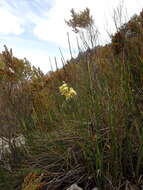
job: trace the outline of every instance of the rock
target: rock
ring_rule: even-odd
[[[3,155],[9,153],[7,154],[11,154],[10,143],[15,145],[16,147],[20,147],[25,145],[25,137],[22,135],[19,136],[15,138],[12,138],[9,142],[9,139],[5,138],[6,137],[0,138],[0,160],[2,160],[2,157]]]
[[[8,142],[8,139],[4,138],[0,138],[0,160],[2,160],[3,155],[9,153],[11,153]]]
[[[14,145],[17,147],[22,147],[20,146],[25,145],[25,137],[22,135],[21,135],[17,137],[12,139],[12,142],[16,144]]]
[[[73,184],[66,190],[84,190],[81,188],[76,184]]]
[[[97,189],[99,188],[95,187],[90,190],[99,190]]]

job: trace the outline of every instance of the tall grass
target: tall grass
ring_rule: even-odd
[[[46,110],[46,115],[41,109],[41,116],[45,115],[46,125],[44,125],[40,133],[41,134],[45,133],[45,128],[51,128],[51,131],[47,130],[47,133],[40,140],[40,147],[44,147],[37,152],[38,156],[41,161],[40,163],[42,168],[47,168],[47,171],[57,171],[56,161],[52,157],[57,158],[62,165],[63,170],[68,172],[77,166],[84,166],[86,172],[82,176],[80,181],[80,175],[76,174],[76,170],[72,171],[75,176],[74,182],[82,186],[87,180],[87,189],[93,186],[93,184],[104,189],[119,189],[124,186],[127,181],[139,185],[142,177],[143,145],[142,114],[142,77],[143,73],[142,66],[142,57],[136,53],[136,45],[126,56],[123,50],[119,56],[113,55],[112,47],[108,46],[105,51],[108,51],[108,56],[100,53],[101,56],[95,53],[93,57],[87,55],[86,59],[82,59],[76,63],[70,63],[65,68],[65,81],[76,90],[77,96],[67,101],[60,94],[58,88],[62,83],[62,81],[55,77],[52,82],[53,87],[51,98],[52,103]],[[45,158],[48,152],[49,159],[44,163],[42,161],[42,154]],[[74,70],[72,77],[70,68],[73,64]],[[49,168],[49,163],[51,166],[51,162],[55,163],[52,168]],[[70,179],[68,179],[67,187],[71,184]],[[36,144],[32,144],[36,148]],[[57,170],[61,172],[61,168]]]
[[[57,89],[53,98],[55,106],[53,109],[53,116],[50,110],[50,124],[54,126],[55,128],[45,136],[48,144],[46,146],[51,148],[44,149],[45,155],[47,150],[53,157],[58,155],[63,161],[63,168],[67,171],[72,169],[76,165],[80,165],[84,166],[87,172],[87,179],[91,177],[94,184],[98,186],[98,187],[116,189],[124,185],[126,180],[139,185],[138,182],[142,174],[143,149],[142,128],[142,102],[141,104],[142,95],[141,91],[142,87],[142,81],[136,81],[132,68],[139,71],[140,76],[142,76],[142,60],[140,56],[138,64],[135,55],[136,65],[134,66],[129,62],[130,58],[130,54],[129,57],[124,58],[124,56],[107,58],[99,57],[95,57],[90,63],[90,60],[82,60],[76,65],[77,72],[74,76],[74,82],[70,81],[66,81],[77,91],[77,96],[67,101],[60,94]],[[54,85],[58,88],[61,83],[57,81]],[[78,174],[75,182],[77,182],[80,177]],[[112,49],[109,47],[108,51],[112,53]],[[69,71],[67,66],[67,75]],[[41,138],[41,143],[44,142]],[[96,73],[94,67],[96,66]],[[51,142],[51,147],[49,144]]]
[[[91,50],[89,54],[84,53],[79,59],[72,59],[64,68],[51,73],[50,76],[39,75],[30,81],[30,85],[29,90],[31,99],[32,109],[27,120],[27,114],[22,120],[22,131],[27,138],[27,167],[39,169],[47,175],[44,179],[46,182],[46,187],[50,189],[60,189],[67,187],[73,183],[77,183],[85,189],[90,189],[96,186],[106,189],[125,189],[129,183],[132,184],[141,185],[143,170],[142,161],[143,163],[143,132],[142,128],[143,116],[142,102],[143,74],[143,61],[141,47],[142,49],[142,43],[137,36],[124,42],[124,47],[120,49],[120,53],[116,54],[114,43],[108,45],[104,47],[99,47]],[[72,98],[67,100],[59,93],[59,88],[62,84],[63,80],[76,91],[77,95]],[[28,105],[28,101],[27,104],[22,104],[23,107]]]

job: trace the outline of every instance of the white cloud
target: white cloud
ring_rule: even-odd
[[[34,33],[39,39],[44,40],[51,41],[57,43],[59,46],[66,47],[68,46],[67,41],[67,32],[70,32],[71,43],[72,41],[75,46],[75,36],[71,30],[66,25],[64,19],[68,20],[70,17],[70,12],[71,8],[75,8],[75,10],[81,10],[87,7],[91,8],[90,9],[96,24],[102,32],[104,31],[105,19],[105,13],[107,8],[110,8],[110,3],[104,0],[101,0],[96,3],[96,1],[94,0],[74,0],[70,1],[64,0],[55,0],[55,4],[48,14],[48,15],[47,19],[45,19],[35,27],[34,32]],[[116,0],[116,4],[117,2],[119,0]]]
[[[28,25],[32,24],[36,25],[32,32],[41,40],[45,40],[48,41],[53,42],[59,46],[67,48],[68,47],[67,36],[67,32],[69,32],[72,46],[76,46],[76,37],[69,27],[66,26],[64,19],[68,20],[70,17],[70,12],[71,8],[78,10],[82,10],[87,7],[89,7],[95,21],[96,26],[98,27],[101,34],[104,38],[103,40],[107,39],[106,30],[110,28],[111,31],[113,31],[113,22],[112,20],[113,8],[117,7],[117,6],[121,0],[109,0],[111,1],[103,0],[74,0],[70,1],[64,0],[43,0],[42,2],[39,0],[29,0],[31,1],[25,0],[21,1],[15,0],[9,2],[8,0],[0,0],[0,33],[10,34],[14,34],[18,35],[21,34]],[[126,6],[130,16],[135,13],[140,11],[143,4],[142,0],[134,0],[130,1],[128,0],[124,0],[125,8]],[[108,20],[108,26],[106,25]]]
[[[113,9],[117,7],[121,0],[109,0],[111,1],[103,0],[74,0],[70,1],[64,0],[55,0],[55,3],[52,9],[48,12],[47,17],[47,19],[43,19],[43,21],[37,24],[34,30],[34,33],[39,39],[54,42],[58,45],[64,47],[68,47],[67,40],[67,32],[69,32],[69,28],[65,25],[64,19],[68,20],[70,15],[70,12],[71,8],[75,8],[75,10],[82,10],[87,7],[90,8],[92,14],[95,21],[96,26],[99,28],[99,31],[103,37],[104,42],[106,38],[107,40],[107,35],[106,30],[114,31],[114,25],[112,17],[113,15]],[[128,0],[124,0],[124,4],[128,11],[129,18],[132,14],[137,13],[141,10],[141,4],[143,7],[143,3],[142,0],[134,0],[130,1]],[[72,32],[71,34],[70,32],[71,41],[74,41],[73,44],[75,45],[75,37]]]
[[[4,38],[4,36],[9,36],[9,39],[6,39],[4,43],[9,42],[7,47],[12,47],[16,51],[16,55],[21,57],[26,56],[35,66],[39,66],[44,71],[50,71],[49,56],[51,56],[54,63],[54,56],[59,56],[59,63],[60,61],[60,54],[58,50],[58,46],[62,49],[65,59],[71,57],[67,50],[68,46],[67,32],[69,32],[70,36],[71,45],[73,49],[77,47],[76,42],[76,37],[69,27],[66,26],[64,19],[68,20],[70,17],[70,11],[72,7],[76,10],[82,10],[87,7],[89,7],[93,16],[96,25],[99,29],[102,39],[100,37],[100,41],[104,41],[108,39],[106,32],[107,28],[110,32],[114,32],[113,19],[112,20],[113,13],[113,9],[117,7],[117,6],[121,0],[41,0],[4,0],[0,0],[0,39]],[[128,18],[134,14],[139,12],[143,6],[143,0],[123,0],[128,13]],[[18,35],[20,39],[25,39],[25,41],[20,41],[14,38],[14,35],[10,35],[13,34]],[[36,37],[40,40],[36,40],[32,35],[32,31]],[[30,39],[38,43],[34,44]],[[42,49],[42,44],[45,44]],[[26,32],[22,35],[20,35],[24,32]],[[11,43],[11,38],[13,40]],[[47,42],[40,41],[42,40]]]
[[[0,33],[7,34],[12,34],[19,35],[23,33],[24,31],[26,32],[27,27],[31,26],[31,24],[36,24],[41,23],[42,19],[43,20],[45,12],[48,11],[50,5],[49,0],[43,0],[42,3],[38,0],[21,0],[23,1],[15,0],[12,1],[8,0],[0,0]]]
[[[43,21],[36,26],[34,30],[34,33],[39,39],[53,42],[57,44],[57,46],[61,46],[66,48],[68,47],[68,43],[67,32],[68,32],[70,36],[70,40],[73,45],[76,46],[76,36],[66,24],[64,19],[68,20],[70,15],[70,12],[71,8],[75,8],[79,10],[85,7],[86,4],[82,0],[82,4],[81,1],[74,0],[70,1],[64,0],[56,0],[55,3],[55,4],[52,9],[48,12],[47,19],[43,19]]]
[[[21,23],[20,19],[19,19],[15,16],[6,10],[3,10],[1,7],[0,10],[0,33],[9,34],[14,34],[18,35],[22,33],[23,33],[24,29],[23,31],[23,26],[22,28],[20,21]]]

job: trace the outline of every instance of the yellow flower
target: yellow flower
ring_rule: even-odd
[[[59,90],[62,96],[63,94],[66,98],[67,101],[68,99],[73,97],[77,95],[76,91],[72,88],[68,87],[68,86],[65,82],[63,85],[59,87]]]
[[[59,88],[61,95],[64,95],[68,93],[69,89],[69,88],[65,82],[63,85],[59,87]]]
[[[68,86],[65,82],[63,85],[58,88],[61,89],[68,87]]]
[[[70,88],[69,92],[71,96],[73,96],[77,95],[76,91],[72,88]]]
[[[65,95],[66,99],[67,100],[71,98],[71,95],[68,93]]]

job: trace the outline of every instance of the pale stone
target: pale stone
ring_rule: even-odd
[[[92,188],[92,190],[99,190],[97,189],[99,188],[96,187]]]
[[[81,188],[76,184],[73,184],[66,190],[84,190]]]
[[[1,138],[0,139],[0,161],[2,159],[2,155],[8,153],[10,154],[11,152],[9,144],[9,139],[5,138],[5,137]],[[16,147],[20,147],[25,145],[25,137],[22,135],[19,136],[15,138],[12,138],[10,141],[10,143],[15,145]]]

